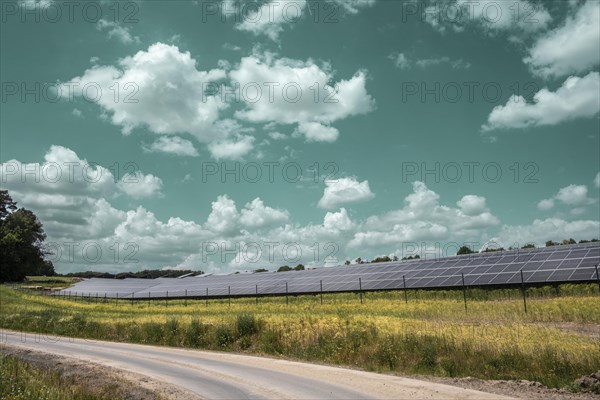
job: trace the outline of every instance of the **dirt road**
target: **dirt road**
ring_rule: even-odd
[[[8,346],[39,351],[103,365],[144,375],[156,381],[171,384],[205,399],[400,399],[509,399],[499,395],[430,382],[341,368],[244,355],[100,341],[54,337],[43,337],[4,330],[0,341]]]

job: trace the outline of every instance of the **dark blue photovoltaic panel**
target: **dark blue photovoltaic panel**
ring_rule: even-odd
[[[87,279],[77,283],[71,288],[55,293],[59,296],[75,296],[132,299],[149,299],[184,297],[207,297],[251,296],[260,295],[284,295],[286,291],[290,294],[317,293],[321,291],[321,283],[324,292],[340,292],[364,290],[390,290],[403,289],[406,280],[406,288],[450,288],[462,286],[462,273],[467,286],[512,285],[521,283],[521,270],[526,283],[551,283],[597,281],[596,267],[600,262],[600,242],[574,245],[558,246],[536,249],[524,249],[441,258],[334,267],[313,270],[276,273],[265,273],[200,276],[177,279],[173,278],[143,279]]]

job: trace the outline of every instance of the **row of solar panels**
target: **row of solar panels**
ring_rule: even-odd
[[[71,288],[57,294],[68,295],[131,298],[201,297],[245,296],[334,292],[432,288],[455,288],[464,285],[473,286],[491,286],[514,285],[522,282],[529,284],[599,281],[598,268],[600,262],[600,242],[576,245],[556,246],[538,249],[527,249],[441,258],[436,260],[366,264],[290,272],[200,276],[180,279],[169,278],[147,279],[89,279],[76,284]]]

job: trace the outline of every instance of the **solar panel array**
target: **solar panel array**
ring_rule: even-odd
[[[79,282],[69,289],[57,292],[57,295],[71,295],[97,297],[138,299],[151,298],[180,298],[185,297],[208,298],[300,294],[409,289],[453,288],[462,287],[463,283],[468,286],[500,286],[520,284],[522,279],[525,284],[545,284],[598,281],[598,266],[600,262],[600,242],[582,244],[481,253],[425,260],[416,260],[332,267],[313,270],[267,273],[197,276],[180,279],[170,278],[146,279],[126,279],[122,280],[93,278]]]

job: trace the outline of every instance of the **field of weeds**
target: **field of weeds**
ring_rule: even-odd
[[[457,377],[470,376],[486,379],[524,379],[538,381],[550,387],[570,387],[576,378],[600,370],[600,298],[597,285],[563,285],[558,288],[528,288],[527,314],[519,290],[508,289],[487,291],[475,289],[469,291],[466,311],[462,291],[410,291],[406,299],[403,292],[368,293],[361,304],[358,294],[324,294],[322,305],[319,295],[282,298],[202,300],[136,301],[57,298],[5,286],[0,287],[0,326],[9,329],[105,340],[230,351],[237,351],[357,367],[372,371]]]

